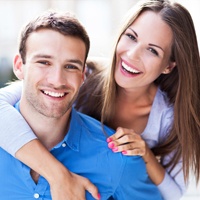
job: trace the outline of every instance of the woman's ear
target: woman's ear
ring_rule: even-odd
[[[21,80],[24,78],[23,66],[23,62],[21,56],[20,55],[16,55],[14,58],[13,69],[13,71],[17,78]]]
[[[171,73],[171,72],[176,66],[176,62],[170,62],[168,66],[163,70],[162,74],[167,74]]]

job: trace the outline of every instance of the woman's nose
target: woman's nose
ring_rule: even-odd
[[[129,59],[134,60],[140,60],[141,53],[141,49],[139,45],[140,44],[136,45],[135,45],[131,47],[127,50],[127,55]]]

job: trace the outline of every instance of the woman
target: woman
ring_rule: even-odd
[[[141,155],[146,163],[148,173],[153,182],[157,185],[164,199],[179,199],[183,194],[185,190],[185,185],[183,179],[188,180],[190,166],[194,170],[196,179],[199,180],[200,166],[200,157],[198,147],[198,142],[200,138],[199,116],[200,84],[198,80],[200,69],[199,52],[193,22],[190,15],[186,9],[179,4],[170,2],[166,0],[143,1],[130,10],[119,33],[114,49],[110,66],[88,77],[81,89],[76,105],[77,109],[100,120],[116,130],[116,134],[107,139],[109,148],[116,152],[121,152],[125,155]],[[61,173],[60,183],[65,183],[67,182],[62,175],[69,172],[65,171],[59,163],[53,159],[37,140],[32,140],[34,137],[27,126],[27,130],[17,130],[12,128],[5,132],[6,123],[0,126],[2,147],[8,150],[19,159],[47,178],[55,195],[55,199],[59,192],[64,193],[58,185],[56,175],[50,173],[51,170],[45,172],[45,163],[54,163],[54,168],[61,169]],[[5,123],[5,117],[12,116],[13,120],[17,122],[17,127],[20,127],[20,123],[24,123],[15,111],[4,102],[1,111],[5,113],[3,117]],[[24,132],[24,143],[18,146],[12,152],[8,148],[9,138],[13,138],[18,141],[22,141],[22,138],[18,139],[14,136]],[[70,174],[77,180],[83,178]],[[12,96],[10,104],[14,104]],[[89,189],[92,193],[94,188]],[[5,97],[9,99],[5,92]],[[41,159],[45,157],[45,162]],[[29,141],[26,145],[23,144]],[[36,151],[34,146],[37,146]],[[33,155],[30,154],[34,151]]]

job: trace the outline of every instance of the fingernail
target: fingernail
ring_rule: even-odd
[[[108,147],[112,149],[113,147],[114,149],[114,145],[115,146],[113,142],[112,142],[108,144]]]
[[[112,151],[116,152],[117,150],[118,152],[118,147],[114,147],[116,148],[112,148]]]
[[[124,150],[123,149],[122,154],[127,154],[127,152],[128,151]]]
[[[107,138],[107,140],[106,140],[108,143],[112,141],[112,138]]]
[[[102,198],[101,197],[100,193],[99,195],[98,193],[98,199]]]

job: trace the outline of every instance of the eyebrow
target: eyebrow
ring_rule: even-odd
[[[38,55],[34,55],[33,58],[34,59],[42,58],[51,59],[54,57],[49,55],[43,54],[36,54]],[[83,66],[83,62],[81,60],[77,59],[68,59],[65,61],[69,62],[81,65],[82,66]]]
[[[33,59],[42,58],[52,58],[52,56],[44,54],[37,54],[33,56]]]
[[[152,46],[156,47],[160,49],[164,52],[163,48],[157,45],[150,43],[148,44],[151,46]],[[133,29],[129,27],[129,28],[136,36],[137,38],[138,36],[138,35]]]
[[[129,29],[133,32],[135,32],[133,33],[137,36],[135,37],[138,37],[138,35],[133,29],[129,27]]]
[[[159,46],[154,44],[149,43],[150,46],[152,46],[156,47],[160,49],[164,52],[164,49],[163,51],[162,47]]]
[[[80,65],[83,66],[83,62],[81,60],[75,59],[66,60],[69,62],[75,63]]]

